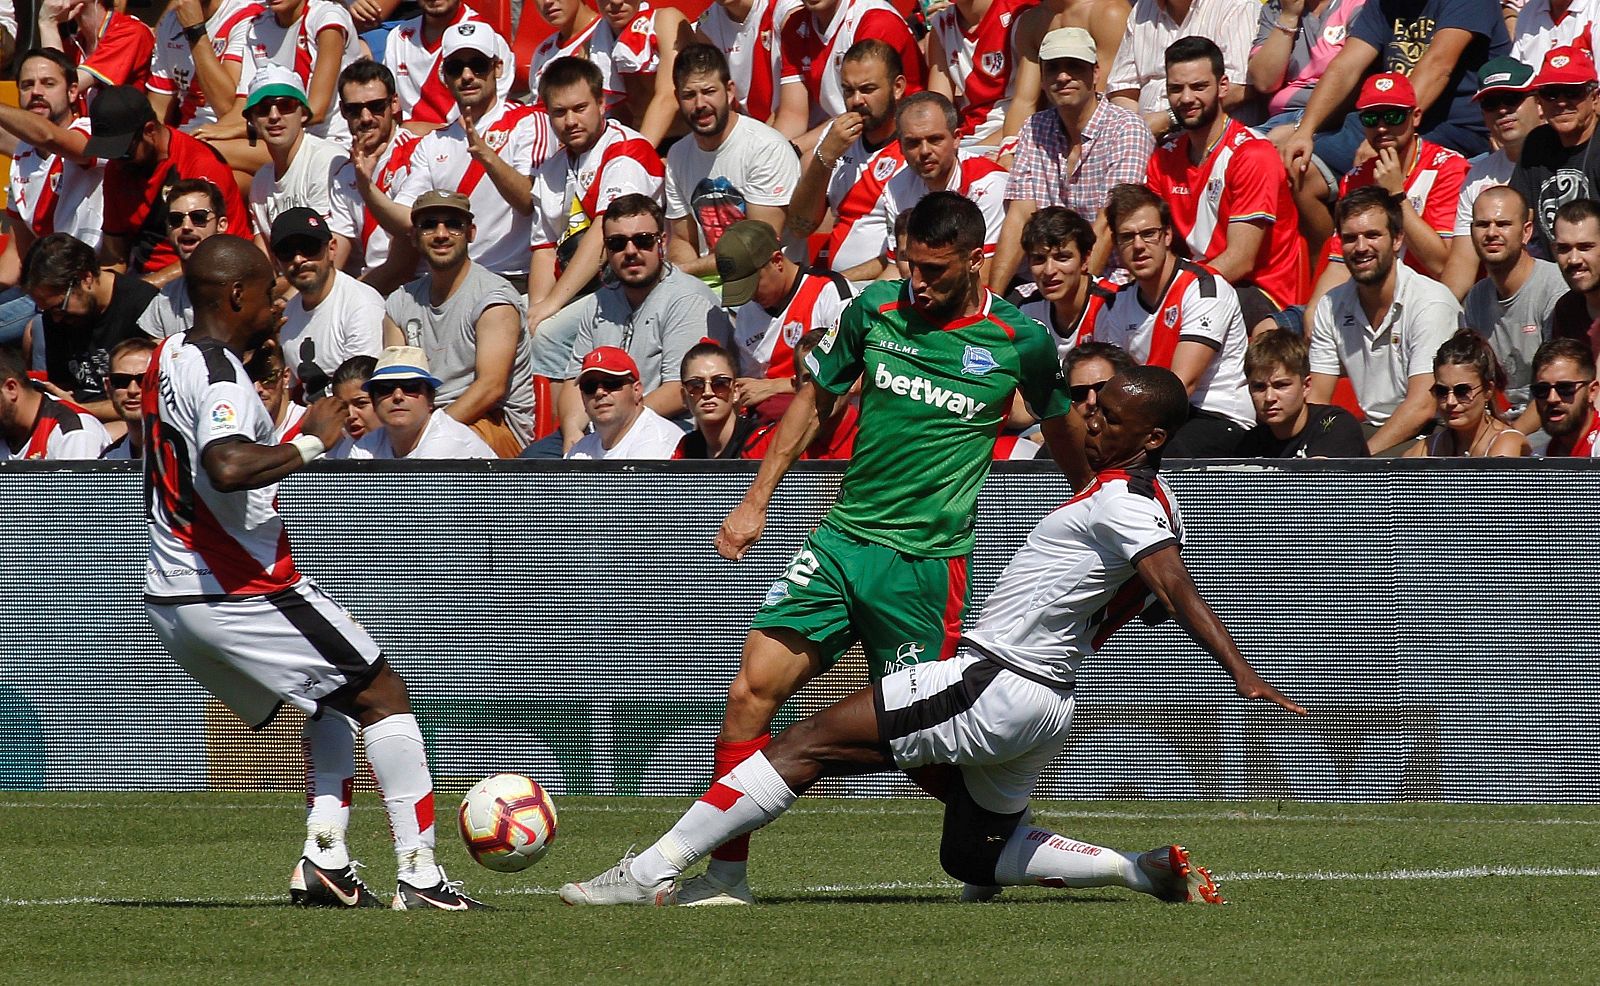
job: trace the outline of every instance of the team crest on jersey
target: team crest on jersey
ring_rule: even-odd
[[[1179,315],[1179,307],[1175,305],[1167,308],[1163,313],[1163,322],[1169,329],[1177,323]]]
[[[1345,39],[1348,31],[1344,25],[1329,25],[1324,29],[1323,36],[1324,41],[1330,45],[1340,45]]]
[[[778,579],[769,589],[763,601],[763,606],[771,606],[780,602],[789,595],[789,584],[787,579]]]
[[[880,182],[887,181],[894,173],[897,160],[887,155],[882,155],[873,166],[873,178]]]
[[[988,349],[969,345],[964,348],[962,367],[962,373],[969,375],[983,376],[998,368],[999,364],[992,354]]]
[[[785,344],[793,348],[803,334],[805,329],[804,325],[799,321],[788,321],[782,327],[782,334]]]
[[[629,30],[640,33],[643,33],[648,30],[651,24],[651,15],[645,14],[636,18],[630,25]]]
[[[1423,212],[1425,204],[1425,196],[1417,194],[1408,195],[1408,200],[1414,209],[1419,215]]]
[[[773,32],[770,30],[765,30],[760,33],[758,40],[758,46],[764,50],[771,50],[773,43]]]
[[[1006,62],[1005,53],[997,51],[983,53],[980,62],[980,66],[985,73],[991,76],[998,76],[1003,72]]]
[[[1003,29],[1008,28],[1013,16],[1012,12],[1003,12],[999,18],[999,24]]]
[[[237,421],[237,413],[231,402],[221,401],[212,407],[210,414],[212,425],[218,428],[226,428],[235,426]]]
[[[1221,176],[1215,176],[1208,181],[1206,189],[1206,197],[1213,202],[1220,202],[1220,198],[1224,187],[1224,178]]]

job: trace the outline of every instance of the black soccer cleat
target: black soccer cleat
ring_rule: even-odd
[[[398,881],[396,891],[391,904],[393,910],[425,910],[434,909],[450,911],[480,910],[494,910],[492,906],[472,898],[461,892],[462,881],[445,880],[441,869],[441,881],[435,886],[423,888],[416,887],[403,880]]]
[[[361,864],[353,861],[344,869],[322,868],[303,856],[296,865],[291,876],[290,890],[292,903],[298,906],[342,908],[383,907],[382,902],[358,876],[356,870]]]

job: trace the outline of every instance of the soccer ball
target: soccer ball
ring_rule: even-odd
[[[459,828],[467,849],[476,861],[489,869],[501,872],[516,872],[526,869],[541,858],[555,839],[557,828],[556,808],[542,787],[530,778],[515,773],[499,773],[478,782],[465,796],[459,810]]]

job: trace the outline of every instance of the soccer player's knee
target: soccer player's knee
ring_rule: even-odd
[[[999,855],[999,851],[989,851],[973,829],[956,827],[947,825],[942,837],[940,847],[940,865],[949,876],[964,883],[986,886],[995,884],[995,870]]]
[[[946,805],[944,824],[940,848],[940,863],[946,873],[962,882],[978,885],[994,885],[996,867],[1010,836],[1014,833],[1023,813],[999,813],[983,808],[974,801],[963,780],[958,778],[951,788]]]

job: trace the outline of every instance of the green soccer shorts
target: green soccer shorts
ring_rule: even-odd
[[[757,629],[781,627],[793,630],[818,646],[825,670],[830,667],[859,639],[865,653],[870,676],[874,681],[908,665],[945,658],[954,655],[968,601],[968,557],[916,558],[824,525],[815,530],[768,592],[751,625]]]

